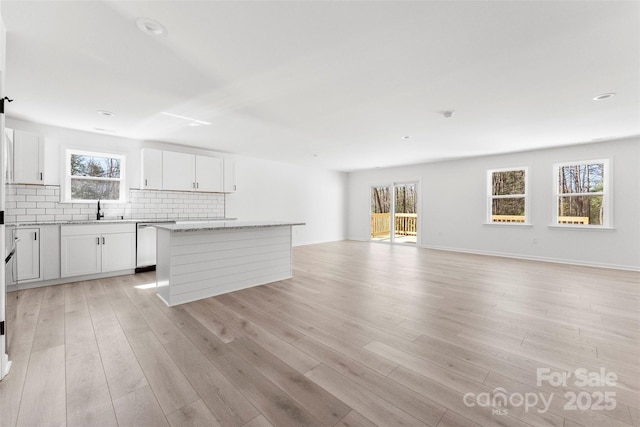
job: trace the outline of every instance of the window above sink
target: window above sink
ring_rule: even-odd
[[[127,190],[125,176],[125,156],[108,153],[101,153],[66,149],[64,195],[65,202],[91,202],[100,200],[104,202],[125,202]]]

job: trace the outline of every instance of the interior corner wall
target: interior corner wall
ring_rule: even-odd
[[[352,172],[348,177],[348,239],[369,241],[370,189],[372,185],[415,180],[420,181],[421,243],[423,247],[604,267],[640,270],[640,137],[611,141],[524,152],[421,164],[401,167]],[[553,194],[553,163],[594,160],[604,158],[610,159],[610,191],[612,206],[612,229],[552,227],[555,205]],[[486,224],[487,201],[486,174],[488,169],[528,166],[529,198],[530,214],[532,226],[497,224]]]
[[[81,131],[7,118],[7,127],[41,134],[44,138],[45,156],[45,185],[60,185],[62,181],[64,152],[68,148],[107,152],[126,155],[126,174],[129,188],[140,188],[140,174],[141,156],[140,151],[143,147],[230,158],[235,161],[237,192],[225,196],[226,216],[246,220],[275,220],[303,222],[307,225],[293,228],[293,244],[297,245],[342,240],[346,238],[346,206],[347,174],[323,169],[307,168],[295,165],[242,156],[230,155],[213,151],[152,141],[143,141]]]
[[[306,168],[294,165],[247,157],[236,160],[236,178],[237,192],[226,196],[226,216],[249,220],[281,220],[306,223],[306,225],[293,227],[293,246],[342,240],[346,239],[346,208],[347,174],[323,169]]]

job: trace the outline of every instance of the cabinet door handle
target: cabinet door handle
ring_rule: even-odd
[[[40,181],[44,180],[43,179],[43,174],[41,171],[40,176]]]
[[[34,240],[37,241],[37,232],[34,232]]]
[[[148,186],[148,182],[146,178],[145,181],[145,185],[144,183],[145,187]]]
[[[100,239],[101,238],[97,237],[97,245],[100,245]]]
[[[199,187],[199,183],[197,181],[196,183],[196,189],[200,188]]]
[[[105,237],[102,237],[102,243],[104,246],[105,242]]]

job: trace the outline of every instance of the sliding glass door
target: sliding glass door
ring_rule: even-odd
[[[418,240],[418,201],[417,182],[407,182],[371,187],[370,240],[394,243],[416,244]]]
[[[391,230],[391,186],[377,186],[371,188],[371,239],[379,241],[390,241],[392,237]]]

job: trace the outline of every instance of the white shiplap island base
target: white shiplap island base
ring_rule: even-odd
[[[157,224],[157,252],[156,275],[159,297],[169,306],[173,306],[250,287],[285,279],[292,277],[292,226],[304,223],[276,222],[212,221],[210,222],[193,222],[182,224]]]

